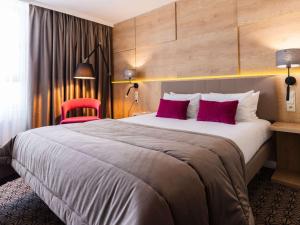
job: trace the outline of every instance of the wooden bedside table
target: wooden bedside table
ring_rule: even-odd
[[[276,137],[277,159],[277,167],[275,172],[272,177],[272,181],[285,185],[295,188],[300,188],[300,123],[291,123],[277,122],[271,125],[271,130],[276,131]]]

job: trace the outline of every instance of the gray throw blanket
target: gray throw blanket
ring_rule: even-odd
[[[249,203],[245,181],[245,168],[243,156],[238,147],[231,141],[220,137],[132,124],[114,120],[102,120],[80,124],[75,124],[38,128],[19,134],[15,140],[0,150],[0,167],[10,162],[13,167],[45,202],[65,223],[72,225],[209,225],[253,225],[254,221]]]

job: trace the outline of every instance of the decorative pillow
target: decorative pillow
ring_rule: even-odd
[[[197,118],[198,121],[207,121],[224,123],[229,124],[234,124],[236,123],[235,118],[237,110],[238,105],[238,101],[230,101],[224,102],[210,101],[200,100],[200,106]]]
[[[253,117],[253,114],[256,114],[255,106],[254,106],[253,102],[255,102],[253,97],[254,92],[253,90],[245,93],[227,94],[216,93],[202,94],[201,97],[202,100],[213,101],[221,102],[230,101],[235,101],[235,100],[239,101],[239,102],[236,115],[236,121],[249,121],[255,119],[255,117]],[[257,110],[257,105],[256,108]]]
[[[199,109],[199,101],[201,97],[201,95],[200,93],[190,94],[179,94],[171,92],[169,93],[164,93],[163,99],[170,100],[185,101],[190,100],[190,103],[187,110],[187,117],[190,118],[196,118],[198,109]]]
[[[185,120],[187,119],[187,109],[190,102],[189,100],[185,101],[177,101],[161,99],[157,113],[157,117],[171,118]]]

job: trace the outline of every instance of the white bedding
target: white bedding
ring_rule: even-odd
[[[164,128],[195,132],[208,134],[215,135],[227,138],[231,140],[237,144],[243,153],[245,159],[245,163],[248,163],[255,154],[262,144],[270,138],[272,133],[269,128],[271,123],[265,120],[259,119],[249,122],[239,122],[235,125],[221,124],[223,123],[208,122],[196,121],[195,119],[181,120],[164,118],[160,118],[156,117],[156,113],[152,113],[154,114],[149,114],[121,119],[121,121],[132,123],[141,124]]]

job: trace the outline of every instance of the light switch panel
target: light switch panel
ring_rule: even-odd
[[[286,101],[287,111],[290,112],[296,112],[296,94],[295,90],[291,88],[290,92],[289,101]]]

